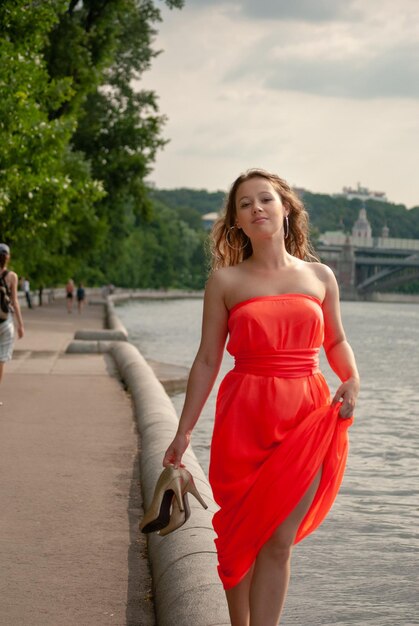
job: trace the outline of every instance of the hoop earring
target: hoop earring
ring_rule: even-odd
[[[225,235],[226,242],[228,246],[232,249],[236,251],[240,251],[244,249],[248,244],[249,242],[249,237],[247,240],[242,246],[238,248],[232,245],[229,238],[231,231],[235,229],[237,227],[233,226],[232,225],[227,231]]]
[[[288,238],[289,234],[289,219],[287,214],[284,219],[284,239]]]

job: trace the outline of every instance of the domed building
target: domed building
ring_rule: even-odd
[[[370,246],[372,242],[372,233],[371,226],[369,222],[367,217],[367,213],[365,207],[360,209],[358,218],[355,222],[352,229],[352,241],[354,245],[363,245]]]

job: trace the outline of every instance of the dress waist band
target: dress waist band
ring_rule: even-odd
[[[296,378],[310,376],[319,372],[319,348],[311,348],[307,349],[300,349],[280,350],[273,354],[249,355],[240,355],[235,357],[235,366],[233,371],[237,373],[258,375],[263,376],[274,376],[284,378]]]

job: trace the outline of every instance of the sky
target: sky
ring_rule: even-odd
[[[411,207],[419,204],[419,2],[415,0],[316,0],[186,0],[182,10],[169,10],[158,0],[163,20],[159,25],[153,48],[162,51],[138,85],[157,92],[160,112],[168,117],[162,134],[171,141],[158,155],[150,180],[160,188],[186,187],[225,191],[240,173],[251,167],[261,167],[277,173],[292,185],[317,193],[339,193],[344,185],[354,187],[359,183],[375,191],[384,191],[390,201]]]

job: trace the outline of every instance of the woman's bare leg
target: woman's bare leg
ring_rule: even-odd
[[[299,527],[309,509],[317,490],[321,477],[321,470],[320,470],[305,494],[298,504],[288,517],[277,529],[272,536],[261,549],[256,559],[254,567],[250,590],[250,619],[249,626],[277,626],[285,601],[290,575],[290,562],[293,543]]]
[[[227,600],[230,616],[231,626],[249,626],[250,622],[250,589],[254,566],[252,567],[243,579],[236,585],[232,588],[226,591]]]

